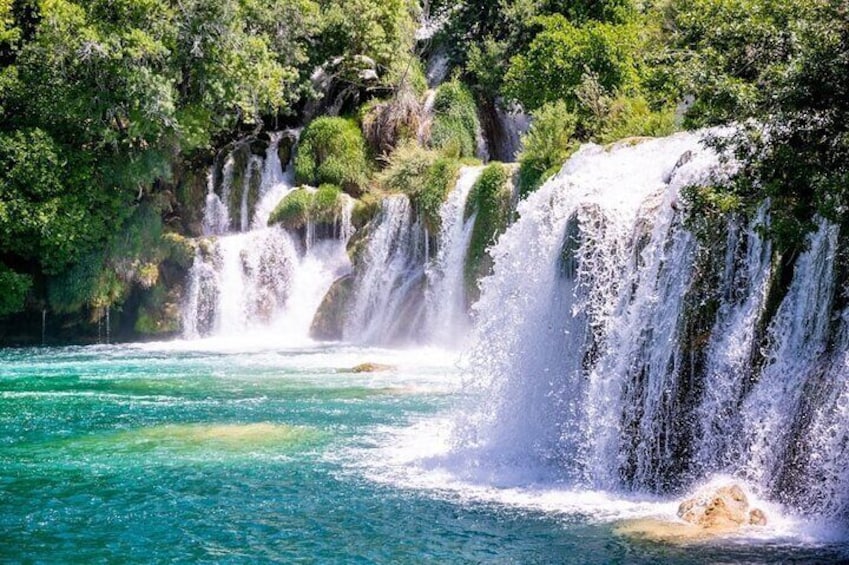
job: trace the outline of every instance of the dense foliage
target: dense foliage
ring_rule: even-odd
[[[364,188],[368,180],[369,166],[367,158],[365,141],[358,125],[354,120],[337,117],[321,117],[310,123],[304,130],[295,158],[295,172],[298,182],[316,186],[325,183],[338,185],[351,194],[358,195]]]
[[[358,197],[356,220],[364,223],[385,190],[408,193],[433,234],[438,230],[438,211],[462,161],[473,157],[498,105],[531,113],[533,125],[524,137],[518,179],[522,195],[538,187],[581,142],[609,143],[626,137],[666,135],[674,130],[737,122],[739,134],[715,143],[742,161],[741,173],[732,185],[691,192],[698,206],[742,207],[771,198],[773,213],[769,230],[781,249],[799,248],[818,214],[842,223],[849,200],[849,9],[843,0],[609,0],[473,0],[418,2],[411,0],[297,0],[273,3],[241,0],[0,0],[0,314],[48,306],[58,311],[99,310],[126,300],[134,288],[154,288],[164,262],[180,263],[169,236],[190,222],[174,221],[180,210],[196,209],[204,187],[195,181],[226,147],[283,125],[305,125],[294,163],[299,182],[317,186],[328,183]],[[448,80],[437,87],[432,99],[424,92],[426,65],[446,59]],[[157,290],[146,299],[146,328],[169,326],[152,313],[167,293]],[[429,21],[417,32],[419,17]]]
[[[284,197],[269,217],[269,225],[279,224],[288,229],[301,229],[309,222],[316,224],[334,224],[338,219],[342,210],[343,202],[343,196],[341,191],[336,185],[325,184],[314,190],[303,188],[299,188],[291,192]]]

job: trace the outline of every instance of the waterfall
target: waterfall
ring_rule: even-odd
[[[267,227],[268,218],[282,198],[294,188],[294,175],[291,163],[285,170],[279,156],[278,147],[287,132],[272,132],[264,160],[252,154],[244,158],[245,148],[238,148],[226,158],[221,175],[220,196],[215,189],[215,175],[211,171],[204,215],[204,234],[210,237],[199,240],[195,259],[189,273],[189,282],[183,310],[183,334],[189,338],[208,336],[236,336],[257,330],[271,329],[276,337],[290,341],[306,340],[312,318],[324,294],[335,280],[351,271],[345,246],[353,231],[351,216],[354,204],[347,196],[339,219],[338,237],[328,241],[319,241],[304,249],[295,235],[278,226]],[[244,162],[242,170],[237,164],[240,158]]]
[[[607,150],[591,145],[583,147],[554,178],[518,205],[518,219],[501,238],[493,250],[494,274],[482,282],[482,296],[475,308],[478,320],[469,360],[475,376],[470,384],[484,395],[486,410],[470,412],[461,429],[460,444],[492,461],[530,466],[533,473],[550,473],[601,488],[619,486],[620,461],[633,461],[632,474],[649,474],[646,457],[661,447],[650,442],[664,433],[656,427],[674,358],[669,358],[676,335],[676,317],[693,247],[692,237],[682,228],[677,199],[678,188],[708,180],[716,161],[712,153],[702,149],[696,136],[681,134],[670,138]],[[620,446],[620,422],[630,419],[638,426],[627,431],[638,434],[631,446]],[[654,415],[644,420],[633,417],[641,410]],[[642,387],[627,389],[632,377]],[[623,405],[625,395],[631,404]]]
[[[768,201],[748,220],[740,215],[690,218],[681,199],[682,189],[721,183],[736,167],[700,144],[702,133],[685,134],[606,149],[590,145],[577,152],[554,178],[518,206],[519,218],[493,248],[494,273],[482,282],[482,296],[475,309],[478,320],[467,362],[472,372],[467,385],[478,399],[457,418],[455,450],[471,469],[505,480],[555,480],[590,488],[663,492],[685,490],[715,474],[729,474],[745,481],[761,495],[795,506],[806,513],[849,515],[849,473],[844,462],[849,452],[849,309],[835,315],[837,228],[823,220],[789,268],[784,292],[776,295],[778,267],[770,244],[759,229],[769,223]]]
[[[393,195],[384,199],[378,214],[367,231],[367,239],[356,269],[352,298],[343,334],[347,341],[385,344],[415,341],[457,348],[470,328],[465,287],[464,267],[475,217],[466,217],[466,203],[472,188],[484,167],[462,167],[454,186],[439,210],[440,230],[437,236],[438,248],[432,258],[427,232],[406,195]]]
[[[422,315],[423,296],[425,281],[426,233],[422,224],[416,220],[409,199],[403,195],[393,195],[384,199],[374,226],[368,236],[368,240],[362,261],[363,268],[355,281],[353,302],[344,330],[345,340],[366,343],[387,343],[407,340],[414,336]]]
[[[207,173],[207,192],[203,220],[203,235],[207,236],[227,234],[230,229],[230,214],[226,203],[229,202],[233,180],[235,163],[232,154],[226,158],[222,172],[222,195],[218,195],[215,190],[215,177],[213,168]]]
[[[426,296],[427,319],[425,323],[424,334],[432,342],[442,345],[455,345],[462,341],[462,336],[466,335],[470,327],[470,322],[467,314],[468,306],[466,298],[464,272],[465,261],[476,216],[465,217],[467,199],[472,188],[482,172],[483,167],[463,167],[460,172],[457,183],[440,209],[441,227],[439,237],[439,246],[435,259],[426,269],[428,285]]]

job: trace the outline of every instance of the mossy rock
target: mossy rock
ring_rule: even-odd
[[[354,280],[353,275],[347,275],[334,282],[326,294],[313,319],[310,330],[310,336],[315,339],[322,340],[342,340],[348,304],[353,292]]]
[[[297,139],[294,134],[284,133],[277,146],[277,152],[280,162],[284,169],[291,160],[293,152]]]
[[[138,309],[134,328],[138,334],[161,336],[175,334],[181,330],[181,315],[182,287],[176,286],[167,290],[161,285],[156,285],[146,295]]]
[[[343,209],[343,194],[339,187],[331,184],[322,184],[313,194],[313,198],[312,207],[310,211],[311,219],[314,223],[320,223],[331,224],[337,221]]]
[[[250,141],[249,146],[251,153],[264,158],[271,143],[270,135],[266,132],[260,132],[255,138]]]
[[[200,236],[203,232],[203,213],[208,186],[207,170],[199,171],[189,170],[177,174],[179,179],[176,189],[177,204],[182,230],[190,236]]]
[[[354,208],[352,214],[352,223],[356,229],[360,230],[368,224],[379,212],[381,205],[381,198],[373,193],[366,193],[359,199],[355,199]]]
[[[327,183],[339,186],[350,195],[357,197],[365,190],[370,172],[365,140],[356,121],[351,119],[336,117],[320,117],[311,122],[305,129],[301,137],[295,158],[294,167],[297,182],[316,186]]]
[[[285,196],[273,211],[269,217],[268,224],[271,225],[279,224],[288,229],[298,229],[304,226],[310,220],[310,212],[313,201],[313,195],[311,191],[305,187],[301,187],[291,192]]]
[[[278,224],[288,229],[297,230],[305,227],[307,223],[333,225],[338,220],[343,208],[343,195],[338,186],[326,184],[315,190],[308,187],[301,187],[291,192],[284,197],[269,217],[268,225]]]
[[[176,233],[171,232],[162,235],[162,243],[166,250],[168,259],[180,266],[186,268],[191,267],[198,247],[198,242]]]
[[[466,218],[477,213],[473,228],[465,264],[465,275],[467,292],[471,302],[476,301],[479,296],[477,281],[490,273],[492,268],[492,260],[487,249],[494,244],[509,224],[512,207],[512,176],[509,169],[501,163],[492,163],[485,168],[472,188],[467,201],[465,213]]]

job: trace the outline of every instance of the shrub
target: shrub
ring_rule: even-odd
[[[303,132],[294,162],[296,179],[299,183],[317,185],[328,183],[337,185],[352,195],[358,195],[365,187],[369,172],[365,141],[355,120],[337,117],[320,117],[311,122]]]
[[[455,158],[474,157],[477,149],[477,138],[480,125],[474,98],[467,88],[455,78],[439,87],[434,102],[434,116],[431,128],[430,146],[439,150],[447,156]]]
[[[672,133],[676,130],[674,108],[664,108],[658,111],[653,111],[646,100],[641,97],[619,97],[611,102],[605,122],[600,141],[607,143],[630,137],[640,136],[661,137]]]
[[[270,225],[279,224],[288,229],[300,229],[309,222],[331,224],[335,222],[341,210],[342,204],[342,193],[338,186],[325,184],[315,190],[303,187],[296,189],[285,196],[271,214],[268,223]]]
[[[0,316],[15,313],[23,310],[26,295],[32,285],[32,278],[28,275],[15,272],[0,263]]]
[[[390,192],[400,192],[407,195],[418,212],[422,217],[427,228],[432,233],[438,233],[440,226],[439,209],[456,181],[460,163],[456,160],[422,148],[412,143],[408,143],[398,148],[390,157],[390,163],[379,179],[383,187]]]
[[[546,179],[556,172],[577,147],[577,143],[573,139],[577,122],[576,116],[569,111],[564,100],[544,105],[533,113],[533,121],[531,127],[523,137],[523,150],[519,157],[520,166],[518,180],[520,198],[537,189]]]
[[[364,106],[362,116],[363,131],[371,149],[379,156],[386,156],[403,141],[415,139],[419,128],[421,112],[421,105],[417,96],[410,88],[402,87],[391,99],[383,101],[374,100]]]

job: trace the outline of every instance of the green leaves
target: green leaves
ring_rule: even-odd
[[[637,81],[634,52],[637,41],[636,27],[632,24],[618,25],[592,21],[577,27],[561,15],[540,17],[537,21],[543,29],[533,38],[526,52],[514,56],[505,77],[504,92],[508,98],[518,101],[528,110],[534,110],[549,102],[564,100],[574,109],[578,102],[576,91],[586,74],[591,73],[597,77],[601,86],[608,91],[625,88]]]
[[[477,138],[480,128],[475,101],[468,89],[459,80],[455,79],[440,86],[437,91],[434,103],[434,116],[430,134],[430,146],[455,159],[475,157],[477,146]]]
[[[369,171],[369,164],[366,157],[366,147],[364,138],[356,121],[350,119],[335,117],[321,117],[310,123],[303,132],[294,162],[296,178],[299,183],[315,185],[327,183],[336,185],[352,195],[356,196],[365,188]]]
[[[578,118],[569,111],[565,102],[561,101],[546,104],[533,113],[533,121],[531,127],[522,140],[523,150],[519,158],[520,164],[518,183],[520,198],[538,188],[547,177],[558,169],[578,145],[573,138]]]
[[[0,316],[11,314],[23,310],[26,295],[32,285],[32,278],[28,275],[16,273],[0,262]]]

